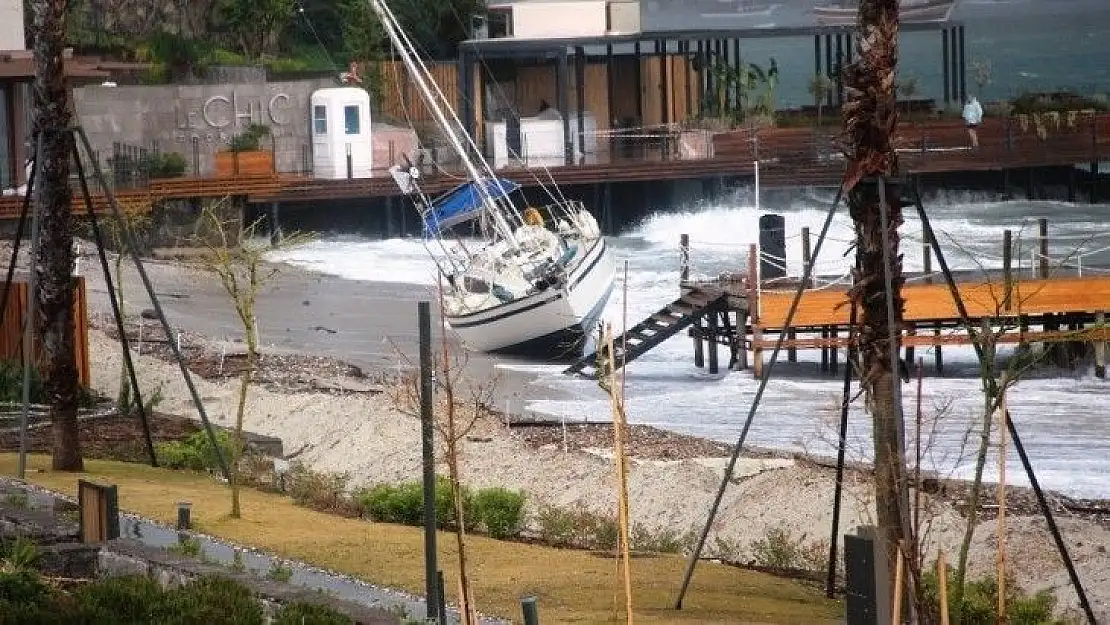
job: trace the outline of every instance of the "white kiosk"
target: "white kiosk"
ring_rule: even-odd
[[[372,154],[370,96],[364,89],[355,86],[317,89],[311,96],[311,130],[313,150],[313,174],[316,179],[370,178],[372,169]]]

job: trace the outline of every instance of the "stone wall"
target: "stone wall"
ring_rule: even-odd
[[[301,172],[310,158],[309,111],[311,94],[317,89],[337,85],[333,79],[323,78],[287,82],[144,86],[87,86],[73,89],[76,110],[93,146],[100,154],[101,166],[107,166],[115,142],[138,147],[156,147],[164,152],[178,152],[184,154],[189,172],[210,175],[214,169],[214,154],[227,145],[231,138],[254,122],[271,128],[278,172]]]

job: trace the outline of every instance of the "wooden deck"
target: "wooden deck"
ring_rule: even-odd
[[[1110,310],[1110,276],[1094,277],[1067,277],[1015,281],[1009,311],[1003,306],[1004,286],[1002,282],[961,283],[957,286],[970,318],[1034,316],[1049,314],[1089,314]],[[903,287],[905,321],[915,323],[951,322],[960,318],[947,284],[908,284]],[[844,290],[809,290],[803,294],[792,323],[794,328],[813,328],[848,325],[850,309]],[[762,327],[769,331],[783,328],[794,292],[764,291],[759,296],[759,320]]]
[[[164,200],[234,196],[245,196],[278,192],[283,186],[302,181],[303,177],[283,176],[270,174],[264,175],[203,178],[187,177],[153,180],[145,188],[117,190],[115,196],[122,206],[148,210],[152,204]],[[0,199],[0,219],[17,219],[22,209],[23,196],[5,196]],[[75,215],[84,215],[86,211],[84,197],[75,182],[72,205]],[[104,193],[92,192],[92,198],[95,212],[102,213],[108,210],[108,199]]]
[[[497,173],[528,187],[553,181],[564,186],[665,180],[700,179],[716,176],[754,176],[755,162],[759,162],[761,186],[770,188],[838,185],[845,163],[831,131],[808,128],[781,129],[743,130],[712,134],[711,149],[704,156],[681,158],[677,151],[656,140],[633,156],[621,156],[618,150],[599,152],[591,163],[538,169],[506,168]],[[960,121],[946,121],[902,125],[897,140],[903,174],[931,174],[970,171],[1005,171],[1096,162],[1110,154],[1110,115],[1076,112],[1057,116],[988,118],[979,129],[980,148],[970,149],[966,130]],[[163,200],[244,195],[251,202],[293,202],[399,196],[396,185],[385,171],[376,171],[373,178],[344,180],[316,180],[303,174],[273,174],[220,177],[187,177],[151,181],[146,187],[116,191],[122,203],[147,204]],[[422,183],[427,193],[438,193],[459,184],[461,172],[448,169],[441,172],[427,171]],[[17,196],[0,196],[0,220],[18,216],[22,199]],[[101,211],[107,207],[102,193],[94,193],[94,206]],[[74,198],[74,208],[83,212],[83,200],[78,190]]]

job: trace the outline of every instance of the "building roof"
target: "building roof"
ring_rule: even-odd
[[[460,50],[484,55],[509,57],[556,51],[573,47],[598,46],[639,43],[652,43],[658,41],[696,41],[726,39],[737,39],[741,40],[815,36],[854,33],[858,30],[855,25],[818,25],[814,24],[780,27],[757,27],[729,29],[646,31],[637,33],[582,37],[530,39],[511,37],[472,39],[461,42]],[[922,32],[935,31],[963,25],[962,20],[906,22],[900,25],[901,32]]]

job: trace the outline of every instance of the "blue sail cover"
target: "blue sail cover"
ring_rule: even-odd
[[[478,183],[472,181],[459,186],[434,200],[431,209],[425,217],[425,231],[429,234],[435,234],[474,217],[484,207],[484,195],[482,189],[494,200],[505,197],[521,186],[510,180],[498,178],[487,178]]]

